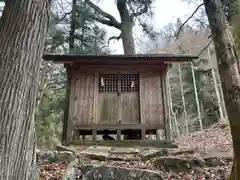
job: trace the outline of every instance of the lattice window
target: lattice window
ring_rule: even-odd
[[[99,92],[117,92],[118,90],[118,74],[99,74]]]
[[[139,74],[121,74],[121,92],[139,92]]]
[[[118,92],[118,88],[121,92],[139,92],[139,74],[99,74],[99,92]],[[119,81],[119,85],[118,83]]]

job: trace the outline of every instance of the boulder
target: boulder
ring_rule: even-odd
[[[156,167],[158,169],[169,172],[169,171],[180,172],[186,172],[190,171],[196,167],[203,167],[204,165],[204,160],[199,158],[190,158],[184,157],[167,156],[165,157],[160,157],[156,158],[153,162],[155,168]]]
[[[209,152],[205,154],[197,153],[192,154],[192,152],[189,154],[180,153],[180,151],[176,153],[173,153],[169,156],[161,156],[154,159],[153,160],[154,167],[161,170],[169,172],[169,171],[180,172],[189,172],[193,170],[197,171],[201,171],[201,169],[213,167],[224,166],[233,160],[232,155],[231,153],[223,153],[219,154],[216,152]],[[177,154],[182,154],[179,156],[173,156]],[[185,152],[189,152],[187,151],[182,151]]]
[[[72,152],[66,151],[62,151],[58,153],[57,156],[57,160],[61,162],[65,162],[67,164],[74,160],[76,158],[74,154]]]
[[[80,155],[88,158],[91,159],[102,161],[110,160],[121,161],[121,160],[126,161],[141,161],[139,160],[146,161],[157,156],[165,156],[169,154],[167,149],[157,148],[145,148],[139,147],[125,148],[117,147],[99,146],[92,146],[88,148],[87,148],[79,153]]]
[[[123,180],[161,180],[163,179],[160,173],[159,172],[143,169],[129,168],[106,165],[86,164],[79,167],[77,171],[76,180],[118,180],[116,179]]]
[[[74,160],[75,158],[75,157],[74,153],[73,153],[69,151],[59,151],[61,152],[55,151],[37,151],[37,162],[39,165],[42,164],[56,163],[63,162],[67,164]]]

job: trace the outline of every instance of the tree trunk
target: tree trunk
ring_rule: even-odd
[[[96,5],[89,0],[85,0],[85,1],[90,7],[94,9],[97,14],[98,14],[97,17],[93,16],[91,17],[95,20],[99,22],[108,26],[117,28],[121,32],[119,37],[112,37],[108,40],[113,39],[117,39],[118,41],[121,37],[122,40],[124,52],[125,55],[131,55],[135,54],[135,45],[133,35],[134,18],[130,15],[127,5],[127,0],[117,0],[117,3],[116,3],[119,14],[120,15],[121,23],[117,21],[114,17],[101,9]],[[100,14],[102,17],[101,19],[99,16]]]
[[[182,79],[181,66],[180,64],[178,65],[179,73],[180,86],[181,90],[181,95],[183,107],[184,116],[185,122],[186,134],[187,134],[189,133],[188,124],[187,114],[186,107],[185,99],[184,94],[183,84]]]
[[[73,0],[72,3],[72,7],[71,22],[70,26],[69,39],[69,53],[74,53],[74,51],[75,45],[74,47],[75,38],[76,22],[76,12],[77,8],[76,4],[76,0]]]
[[[130,55],[135,54],[135,47],[133,35],[133,28],[134,22],[132,18],[130,17],[129,12],[127,8],[126,0],[118,0],[117,3],[117,7],[120,15],[121,21],[121,34],[123,46],[125,56],[126,55]]]
[[[237,56],[239,56],[240,54],[240,36],[239,32],[240,28],[239,22],[240,18],[240,0],[221,0],[221,1],[226,8],[227,6],[227,12],[228,16],[227,19],[231,27],[231,32],[232,32],[237,52]],[[240,73],[240,62],[238,59],[238,67]]]
[[[220,120],[221,118],[223,121],[224,117],[223,110],[221,100],[220,94],[218,89],[218,85],[216,80],[215,69],[213,68],[211,69],[212,73],[213,81],[216,94],[218,104],[220,116]]]
[[[130,23],[124,23],[122,29],[122,40],[124,52],[125,55],[131,55],[136,53],[135,51],[135,47],[133,35],[132,28],[133,30],[133,25]]]
[[[39,112],[39,108],[44,94],[48,86],[47,79],[47,74],[52,71],[52,64],[50,67],[49,63],[44,62],[44,61],[42,58],[39,72],[38,81],[37,80],[38,84],[38,92],[37,97],[35,114],[37,114]]]
[[[35,149],[36,141],[33,116],[36,103],[36,99],[38,87],[38,79],[40,64],[47,32],[47,28],[50,14],[50,5],[48,0],[31,1],[27,0],[7,0],[0,22],[0,87],[1,91],[0,96],[0,167],[0,180],[32,180],[36,179],[35,174],[36,170]]]
[[[170,88],[170,84],[169,75],[167,71],[166,80],[166,89],[167,93],[166,91],[167,94],[168,108],[169,124],[170,138],[171,140],[172,138],[172,121],[171,108],[172,104],[171,93],[169,90]]]
[[[238,58],[236,52],[234,43],[232,37],[230,28],[228,24],[227,19],[222,6],[221,0],[204,0],[206,11],[211,29],[213,41],[214,41],[216,49],[216,53],[219,61],[219,71],[223,89],[224,97],[226,103],[226,107],[230,124],[231,131],[233,143],[234,153],[234,166],[231,177],[232,180],[239,180],[240,178],[240,123],[239,119],[240,115],[240,76],[238,70]]]
[[[211,70],[212,74],[213,81],[214,85],[213,83],[215,90],[216,96],[218,104],[218,107],[220,115],[220,119],[223,120],[224,118],[222,106],[220,94],[218,88],[218,84],[216,78],[215,72],[215,68],[212,66]],[[207,49],[208,53],[208,60],[210,61],[210,65],[212,61],[210,50],[209,48]]]
[[[194,67],[193,63],[191,61],[191,65],[192,75],[193,81],[194,91],[195,97],[197,108],[198,119],[199,119],[200,130],[203,130],[203,126],[202,121],[201,113],[199,101],[197,90],[196,84],[196,80],[195,76]]]
[[[173,108],[171,111],[174,119],[174,123],[177,135],[177,138],[181,137],[180,136],[179,126],[176,115],[176,112],[173,111]]]
[[[173,109],[172,99],[171,88],[169,80],[169,76],[168,78],[168,82],[167,80],[168,84],[169,100],[170,112],[171,116],[172,115],[171,117],[173,117],[173,121],[175,129],[177,136],[178,137],[180,137],[180,133],[178,123],[176,118],[176,114]]]
[[[219,90],[220,88],[220,94],[222,102],[223,112],[224,110],[224,116],[227,121],[228,119],[228,117],[226,108],[226,104],[224,99],[223,90],[220,78],[219,72],[219,70],[217,74],[218,82],[220,82],[219,86],[220,86]]]

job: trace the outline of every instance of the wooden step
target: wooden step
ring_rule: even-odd
[[[162,140],[74,140],[69,144],[76,145],[80,145],[89,146],[94,145],[103,146],[128,147],[136,146],[141,147],[147,147],[164,148],[178,148],[178,145],[173,142],[174,141]]]

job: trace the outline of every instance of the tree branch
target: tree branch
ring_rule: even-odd
[[[200,19],[195,17],[194,21],[199,22],[202,26],[206,26],[206,27],[210,28],[209,24],[206,23]]]
[[[66,14],[64,11],[64,15],[59,19],[57,20],[61,21],[63,20],[68,16],[66,15],[70,15],[72,12],[71,10],[70,12],[66,12]]]
[[[94,15],[89,15],[90,18],[97,21],[98,22],[102,24],[114,27],[120,30],[121,30],[121,24],[120,23],[118,24],[114,23],[113,21],[104,19],[97,17]]]
[[[199,52],[198,57],[208,48],[212,41],[212,38],[205,47]]]
[[[103,24],[110,26],[112,26],[118,29],[121,29],[121,23],[118,22],[115,18],[115,17],[104,11],[96,5],[89,0],[86,0],[86,2],[89,6],[95,10],[95,12],[96,12],[105,18],[109,19],[107,20],[103,19],[95,16],[96,15],[89,16],[93,19]]]
[[[186,24],[196,13],[199,9],[200,7],[204,5],[204,3],[200,3],[202,4],[198,5],[194,12],[187,18],[188,19],[184,21],[184,22],[179,28],[175,36],[176,36],[177,39],[182,29]]]
[[[137,12],[134,12],[132,7],[130,5],[131,10],[133,11],[131,15],[130,16],[131,19],[135,17],[137,17],[143,14],[148,12],[148,7],[147,3],[148,2],[144,3],[144,7]]]
[[[122,35],[122,33],[120,33],[119,36],[113,36],[108,39],[108,46],[110,42],[112,40],[118,40],[119,41],[121,39]]]

